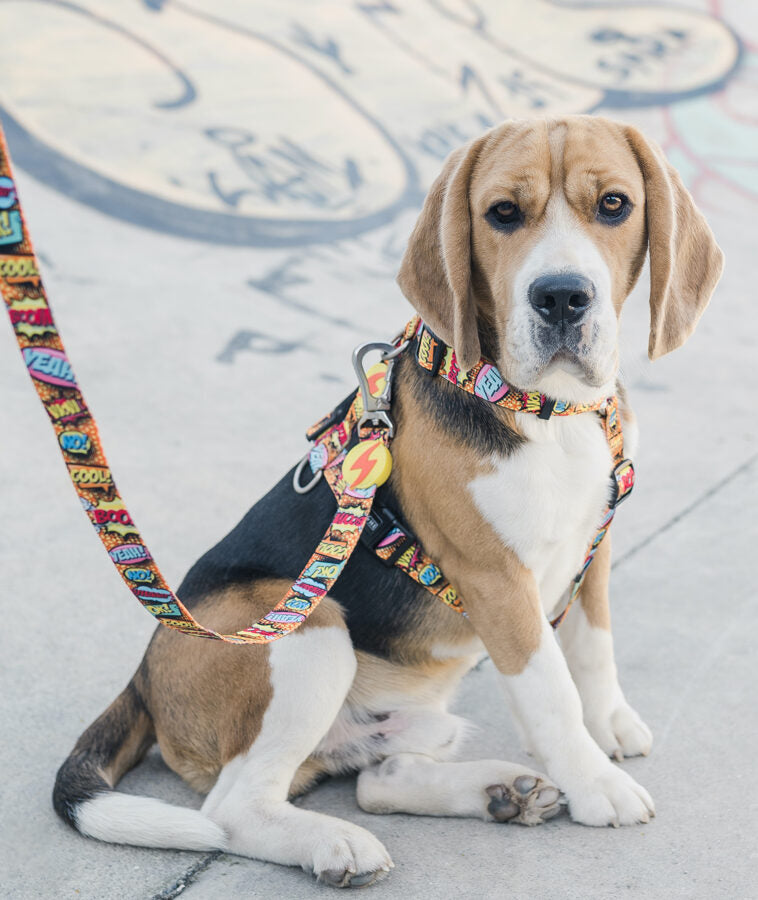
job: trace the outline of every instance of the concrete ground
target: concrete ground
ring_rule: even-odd
[[[356,807],[353,778],[327,783],[302,800],[304,806],[344,817],[375,832],[397,863],[376,897],[758,898],[754,748],[758,739],[755,568],[758,461],[754,388],[758,325],[754,292],[758,15],[744,3],[695,2],[644,6],[483,3],[478,28],[469,4],[321,4],[83,0],[79,5],[29,0],[0,4],[0,106],[15,158],[19,189],[40,255],[52,306],[128,507],[172,584],[305,449],[302,431],[353,386],[348,354],[358,341],[392,335],[411,312],[392,280],[421,198],[447,150],[498,117],[590,111],[631,120],[660,141],[690,187],[727,253],[725,276],[694,337],[675,355],[647,364],[645,284],[630,298],[623,324],[624,370],[643,433],[635,494],[614,522],[613,611],[621,684],[656,736],[651,756],[623,763],[656,799],[658,816],[646,827],[598,830],[572,824],[565,815],[535,830],[462,820],[367,815]],[[300,871],[227,855],[133,849],[83,839],[57,820],[49,802],[54,773],[82,730],[121,690],[139,661],[153,622],[123,588],[80,510],[8,328],[0,326],[0,570],[3,574],[0,898],[309,898],[329,894]],[[523,760],[487,662],[467,678],[455,706],[480,726],[468,754]],[[201,801],[153,754],[123,781],[122,789],[196,807]]]

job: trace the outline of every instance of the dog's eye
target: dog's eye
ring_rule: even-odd
[[[510,201],[501,201],[490,208],[485,217],[493,227],[503,230],[510,231],[522,224],[523,217],[518,205]]]
[[[600,201],[597,214],[598,218],[608,224],[618,224],[626,218],[631,211],[632,206],[629,200],[625,195],[618,193],[610,193],[603,196]]]

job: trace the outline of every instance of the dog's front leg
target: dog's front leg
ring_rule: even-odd
[[[521,566],[507,572],[467,573],[465,592],[470,619],[490,653],[510,702],[527,733],[531,748],[542,761],[547,772],[567,797],[572,818],[581,823],[595,826],[645,823],[654,812],[654,806],[646,790],[611,762],[592,737],[583,721],[581,700],[553,631],[541,609],[537,585],[530,571]]]
[[[635,710],[627,702],[619,684],[614,656],[608,596],[611,552],[610,536],[608,532],[597,551],[594,562],[589,569],[577,601],[559,629],[560,641],[572,676],[581,697],[585,724],[593,738],[608,755],[621,759],[625,756],[647,755],[652,745],[652,734]]]

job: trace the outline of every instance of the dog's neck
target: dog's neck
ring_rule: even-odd
[[[484,455],[508,456],[525,440],[512,425],[513,413],[503,410],[459,389],[443,378],[431,377],[420,368],[412,354],[405,354],[399,359],[394,379],[399,425],[402,429],[402,417],[407,414],[408,405],[412,405],[424,410],[441,429],[454,437],[464,445]],[[407,393],[413,399],[413,404],[403,403]]]

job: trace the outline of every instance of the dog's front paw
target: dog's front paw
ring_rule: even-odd
[[[654,804],[648,792],[625,772],[608,761],[595,776],[568,787],[562,785],[568,801],[570,815],[574,821],[587,825],[599,827],[609,825],[618,826],[645,823],[655,814]]]
[[[488,786],[485,791],[489,799],[487,812],[495,822],[509,822],[530,825],[537,825],[556,815],[560,810],[560,794],[557,788],[535,773],[534,775],[524,774],[517,777],[510,783],[499,783]]]
[[[639,755],[648,755],[652,745],[652,733],[637,713],[622,696],[614,709],[604,716],[591,718],[586,722],[588,730],[596,742],[607,755],[618,760]]]
[[[321,839],[316,841],[311,864],[302,867],[313,872],[318,881],[334,887],[357,887],[372,884],[386,877],[393,865],[388,853],[381,843],[369,832],[364,829],[346,822],[340,822],[335,830],[326,830]]]

